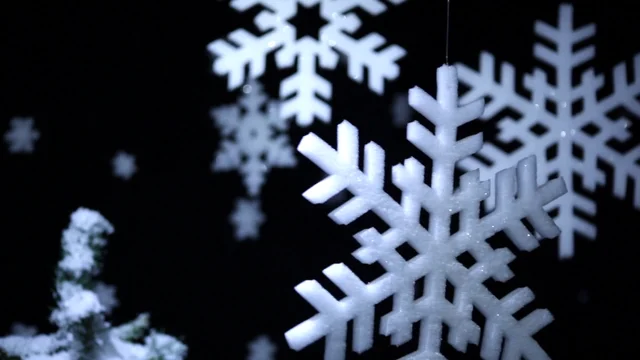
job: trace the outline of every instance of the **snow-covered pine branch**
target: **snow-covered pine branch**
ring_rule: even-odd
[[[98,212],[81,207],[71,215],[71,223],[63,233],[62,242],[62,257],[56,270],[56,306],[50,317],[50,321],[58,327],[58,331],[48,335],[14,335],[0,338],[0,357],[4,355],[23,360],[181,360],[186,357],[187,347],[177,339],[149,328],[149,314],[142,314],[132,321],[113,328],[104,318],[116,304],[113,288],[96,280],[101,270],[101,255],[106,243],[106,236],[114,231],[113,226]]]

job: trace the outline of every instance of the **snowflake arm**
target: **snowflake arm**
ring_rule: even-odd
[[[330,50],[328,45],[308,38],[303,38],[296,43],[281,49],[276,55],[276,62],[279,67],[292,67],[297,55],[298,65],[296,73],[283,80],[280,87],[280,98],[290,98],[283,101],[280,115],[285,119],[295,115],[299,126],[309,126],[315,117],[326,123],[330,122],[331,110],[329,105],[316,96],[317,95],[329,100],[332,95],[332,87],[330,82],[318,75],[315,68],[316,58],[322,67],[328,69],[334,69],[338,62],[338,56]]]
[[[457,108],[457,86],[455,68],[444,66],[438,69],[438,95],[436,100],[416,87],[409,92],[409,104],[436,125],[436,133],[432,134],[418,122],[410,123],[406,138],[434,160],[431,187],[424,184],[424,166],[412,157],[392,168],[392,181],[402,192],[402,202],[398,203],[384,191],[384,152],[375,142],[365,145],[364,171],[358,168],[358,130],[346,121],[338,125],[338,139],[336,150],[312,133],[302,139],[297,149],[329,175],[302,195],[313,203],[322,203],[345,188],[355,196],[329,215],[337,223],[346,225],[371,210],[388,224],[390,229],[381,234],[374,228],[363,230],[354,236],[361,246],[353,255],[364,264],[379,262],[387,272],[367,285],[344,264],[334,264],[322,272],[347,295],[341,301],[335,298],[315,280],[305,281],[294,289],[320,312],[284,334],[290,346],[297,351],[326,336],[325,359],[344,359],[348,321],[354,320],[353,351],[361,353],[373,345],[374,305],[393,294],[393,311],[382,318],[380,332],[391,337],[392,344],[399,345],[411,340],[413,323],[422,322],[419,349],[405,359],[443,358],[439,351],[442,326],[445,322],[451,329],[448,342],[460,351],[465,351],[467,343],[479,344],[481,328],[470,319],[474,304],[487,318],[481,348],[483,359],[497,359],[501,351],[502,340],[506,339],[503,354],[505,359],[528,358],[543,359],[548,357],[531,336],[553,319],[548,311],[538,309],[519,321],[511,316],[534,298],[529,288],[518,289],[499,300],[481,283],[490,277],[504,282],[513,275],[507,265],[515,257],[507,248],[494,250],[485,239],[503,230],[520,249],[531,250],[539,243],[521,222],[526,217],[538,233],[548,237],[557,236],[559,229],[542,207],[567,191],[561,178],[537,187],[535,157],[530,157],[518,162],[517,169],[509,168],[497,174],[496,210],[485,217],[479,218],[479,203],[489,196],[489,181],[480,182],[478,170],[465,174],[458,189],[453,190],[453,173],[455,162],[479,150],[483,135],[477,134],[459,141],[455,140],[457,127],[481,115],[483,108],[482,100]],[[407,261],[395,249],[406,241],[419,254]],[[424,297],[414,300],[414,282],[424,277],[428,288]],[[477,262],[467,269],[455,257],[468,251]],[[446,280],[452,282],[456,288],[454,301],[450,302],[444,297]],[[450,235],[451,215],[460,211],[460,231]],[[431,213],[428,230],[419,221],[421,207]]]
[[[348,21],[336,22],[323,28],[321,32],[321,36],[329,39],[336,49],[346,54],[348,59],[348,74],[350,78],[358,82],[363,82],[364,78],[364,70],[368,69],[368,87],[377,94],[382,94],[384,91],[384,81],[396,79],[399,74],[398,60],[406,55],[406,51],[398,45],[391,45],[380,51],[376,50],[386,43],[385,38],[379,34],[375,33],[370,34],[361,39],[356,40],[346,35],[344,31],[352,32],[360,27],[360,20],[354,16],[347,16]],[[344,27],[340,27],[339,24],[344,24]]]
[[[245,82],[245,68],[249,66],[249,79],[255,79],[259,77],[264,73],[266,65],[266,57],[268,53],[285,44],[294,42],[295,38],[295,31],[290,27],[284,26],[280,26],[258,37],[243,29],[237,29],[229,34],[229,42],[220,39],[212,42],[207,46],[207,50],[216,57],[213,67],[213,71],[219,75],[228,75],[228,89],[233,90],[237,88]],[[263,11],[260,16],[267,16]],[[256,23],[263,23],[257,18]]]

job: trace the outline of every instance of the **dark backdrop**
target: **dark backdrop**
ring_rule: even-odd
[[[196,3],[136,1],[111,3],[7,1],[0,4],[0,120],[4,133],[12,116],[33,116],[41,136],[32,155],[10,155],[5,147],[0,153],[2,225],[0,248],[1,295],[0,333],[8,333],[11,322],[20,321],[50,332],[47,320],[52,303],[52,272],[58,259],[60,237],[72,211],[81,205],[98,210],[113,223],[117,231],[110,239],[103,280],[116,285],[121,305],[111,317],[117,324],[145,311],[151,312],[153,325],[175,335],[182,335],[189,346],[191,359],[244,359],[247,341],[266,332],[279,346],[277,359],[321,359],[322,341],[298,353],[287,348],[283,333],[315,312],[292,288],[305,279],[317,279],[329,287],[320,270],[333,263],[343,261],[368,280],[379,272],[358,264],[350,255],[357,245],[352,237],[369,219],[349,227],[335,225],[326,215],[335,205],[311,205],[300,194],[323,177],[322,172],[300,154],[297,168],[271,171],[262,192],[263,208],[268,217],[260,241],[235,242],[227,219],[235,198],[246,194],[237,173],[212,174],[209,167],[220,138],[207,113],[210,107],[233,102],[239,92],[227,93],[226,79],[213,74],[206,44],[240,27],[252,29],[254,10],[240,15],[224,1],[209,0]],[[511,266],[516,275],[508,287],[529,286],[536,294],[535,306],[549,308],[557,319],[536,337],[552,358],[626,358],[636,349],[632,328],[638,301],[633,249],[640,215],[629,200],[616,200],[609,185],[596,190],[599,236],[593,243],[578,238],[575,260],[558,261],[556,241],[548,240],[532,253],[520,253]],[[343,118],[360,127],[363,142],[372,140],[386,148],[389,167],[416,153],[400,129],[393,127],[389,110],[392,95],[417,85],[434,94],[436,68],[444,62],[445,1],[410,0],[375,18],[357,10],[364,23],[357,36],[376,31],[407,50],[399,79],[386,84],[386,94],[380,97],[347,77],[345,67],[319,72],[334,84],[332,124],[315,123],[309,128],[291,127],[291,142],[295,145],[311,130],[333,144],[336,124]],[[482,49],[516,65],[518,76],[532,68],[533,24],[536,18],[555,23],[558,9],[557,1],[452,1],[450,57],[475,67]],[[632,2],[620,0],[574,2],[576,24],[597,23],[595,70],[608,73],[613,66],[640,51],[638,20]],[[110,159],[118,149],[136,154],[139,171],[128,183],[112,176]],[[396,358],[411,351],[416,341],[399,349],[389,346],[389,339],[378,335],[374,349],[360,356],[349,352],[348,359]],[[274,98],[286,70],[276,70],[272,54],[263,81],[267,92]],[[472,346],[463,357],[444,344],[443,351],[452,358],[478,358],[478,349]],[[493,126],[485,125],[487,140],[494,136]],[[380,306],[389,310],[389,301]]]

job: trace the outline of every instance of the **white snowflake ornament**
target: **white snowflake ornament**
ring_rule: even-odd
[[[560,230],[542,207],[567,191],[562,179],[554,179],[541,186],[536,185],[536,156],[525,157],[515,168],[505,169],[496,175],[496,210],[480,219],[480,203],[490,195],[490,181],[479,181],[479,171],[471,171],[461,177],[459,187],[454,190],[454,170],[456,162],[478,151],[482,145],[482,133],[456,141],[457,128],[481,115],[483,110],[482,99],[458,108],[456,67],[444,65],[437,70],[437,101],[419,88],[409,90],[409,104],[435,125],[435,135],[416,120],[407,126],[407,139],[432,160],[431,185],[424,184],[425,167],[413,157],[392,168],[392,183],[403,192],[400,204],[384,191],[385,155],[382,147],[372,142],[365,146],[364,171],[359,169],[358,130],[346,120],[338,126],[337,149],[333,148],[313,133],[305,135],[297,149],[329,175],[302,195],[313,203],[321,203],[346,188],[355,196],[331,213],[330,217],[338,224],[348,224],[369,211],[375,212],[390,228],[382,233],[372,227],[354,235],[361,247],[352,254],[363,264],[378,263],[386,270],[385,274],[366,284],[343,263],[330,265],[322,272],[347,295],[339,301],[315,280],[304,281],[295,288],[319,313],[286,332],[285,337],[290,347],[299,350],[326,336],[325,360],[341,360],[345,358],[348,323],[353,320],[353,352],[362,353],[373,346],[375,305],[393,295],[393,310],[381,318],[380,333],[389,336],[394,345],[404,344],[412,338],[413,323],[421,323],[418,349],[403,359],[445,359],[440,352],[443,324],[449,326],[448,341],[458,351],[465,352],[468,344],[480,344],[482,359],[509,359],[548,359],[547,355],[531,336],[553,320],[548,310],[536,310],[517,320],[513,315],[535,297],[529,288],[518,289],[499,299],[482,283],[490,278],[504,282],[513,276],[507,264],[516,257],[507,248],[493,249],[486,240],[499,231],[504,231],[519,249],[528,251],[538,247],[538,241],[521,222],[525,217],[539,233],[546,237],[556,236]],[[418,254],[407,260],[395,250],[408,243]],[[474,306],[486,317],[483,331],[471,318]],[[418,279],[424,279],[424,295],[415,299],[414,286]],[[468,268],[456,259],[465,253],[473,257],[475,263]],[[455,288],[454,301],[447,300],[445,293],[447,281]],[[459,213],[459,231],[451,233],[452,216]],[[419,223],[422,208],[430,214],[428,226]]]
[[[113,171],[113,175],[120,178],[124,180],[129,180],[137,172],[137,168],[135,156],[126,152],[122,151],[118,151],[112,160]]]
[[[255,81],[243,87],[244,95],[240,97],[239,104],[221,106],[210,110],[215,126],[219,128],[223,138],[219,149],[212,164],[212,171],[216,172],[238,170],[243,177],[243,181],[250,196],[255,196],[260,194],[267,172],[272,167],[279,167],[284,168],[296,166],[296,159],[287,135],[288,125],[286,121],[277,114],[277,101],[268,101],[261,85]]]
[[[248,344],[249,353],[246,359],[249,360],[275,360],[275,354],[277,350],[276,345],[265,335],[259,336]]]
[[[360,29],[361,21],[352,10],[358,7],[374,16],[379,15],[387,10],[387,5],[380,0],[350,0],[346,1],[324,0],[232,0],[229,5],[241,13],[259,4],[264,8],[255,18],[255,25],[264,34],[257,36],[243,29],[237,29],[228,35],[230,41],[216,40],[210,43],[207,48],[216,58],[213,65],[213,72],[219,75],[228,75],[228,90],[236,89],[245,82],[245,70],[248,65],[250,79],[258,78],[265,72],[267,54],[274,51],[277,68],[291,68],[297,62],[295,73],[284,80],[280,85],[280,97],[284,100],[279,114],[284,118],[295,117],[298,126],[309,126],[315,118],[327,123],[331,118],[331,108],[320,96],[328,101],[332,96],[332,84],[316,73],[316,61],[322,69],[335,69],[339,60],[339,53],[346,54],[348,65],[348,76],[361,84],[364,80],[364,69],[368,72],[367,82],[369,89],[379,94],[383,93],[385,80],[392,80],[398,77],[399,69],[396,62],[405,55],[405,50],[395,44],[378,51],[387,41],[381,34],[371,33],[357,40],[349,35]],[[307,35],[296,40],[297,29],[291,23],[297,14],[298,6],[309,7],[319,5],[321,18],[328,23],[319,30],[319,41]],[[391,0],[392,4],[400,4],[406,0]]]
[[[240,241],[248,239],[257,239],[259,236],[259,231],[266,219],[260,207],[260,200],[256,199],[237,199],[235,208],[230,217],[230,221],[233,225],[235,230],[235,238]]]
[[[575,51],[575,46],[594,36],[596,31],[594,24],[573,28],[573,6],[565,4],[560,6],[557,27],[537,20],[534,27],[536,35],[555,45],[555,49],[541,43],[536,43],[533,50],[535,59],[555,70],[551,72],[536,67],[533,72],[524,76],[523,83],[530,96],[523,95],[516,91],[514,66],[508,63],[501,64],[499,78],[496,77],[494,56],[487,52],[481,53],[479,71],[474,70],[462,64],[457,65],[461,82],[469,86],[470,90],[461,97],[461,102],[470,101],[487,95],[490,99],[480,120],[494,119],[502,110],[511,109],[520,114],[518,120],[507,116],[499,122],[499,140],[506,143],[516,140],[522,145],[513,152],[507,152],[494,144],[486,143],[477,155],[490,162],[489,166],[474,156],[463,160],[458,164],[463,170],[480,169],[481,178],[489,178],[499,169],[512,166],[525,155],[536,154],[539,160],[538,181],[543,181],[557,174],[565,179],[570,193],[548,205],[548,210],[559,210],[555,219],[563,230],[559,239],[559,258],[571,258],[574,254],[574,235],[579,234],[588,239],[595,239],[597,230],[593,223],[577,214],[576,210],[590,216],[596,215],[596,204],[594,200],[575,191],[572,174],[580,175],[583,187],[590,191],[606,182],[605,173],[597,167],[598,159],[608,163],[614,168],[613,183],[614,196],[624,199],[629,179],[634,183],[633,204],[640,210],[640,145],[621,153],[608,146],[611,140],[624,141],[630,137],[629,120],[623,117],[613,118],[609,115],[612,110],[623,107],[636,118],[640,117],[640,53],[633,58],[632,78],[627,80],[627,67],[623,61],[613,69],[613,89],[603,97],[600,91],[606,81],[604,76],[582,65],[595,58],[595,48],[591,45]],[[572,76],[579,67],[581,71],[580,82],[574,82]],[[485,204],[489,210],[494,206],[493,200]],[[547,156],[548,149],[555,149],[555,155]],[[580,154],[574,156],[574,148],[580,149]],[[546,106],[546,102],[554,105],[551,111]]]
[[[23,118],[17,117],[10,120],[10,129],[5,132],[4,137],[5,142],[8,144],[8,149],[10,153],[33,153],[35,146],[35,142],[40,138],[40,134],[34,127],[34,122],[33,118]]]

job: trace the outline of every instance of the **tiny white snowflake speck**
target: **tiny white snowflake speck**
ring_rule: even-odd
[[[230,222],[233,224],[235,233],[235,238],[240,241],[248,239],[258,239],[260,228],[265,221],[265,216],[262,212],[260,206],[260,200],[256,199],[236,199],[236,206],[230,217]]]
[[[548,210],[559,210],[555,219],[563,230],[559,239],[559,258],[571,258],[574,254],[574,235],[579,234],[590,240],[595,239],[597,231],[595,224],[580,215],[595,216],[597,208],[594,199],[576,192],[572,174],[579,174],[584,189],[591,191],[606,181],[605,173],[596,165],[599,160],[609,163],[613,168],[613,190],[616,197],[625,198],[628,181],[634,182],[633,203],[640,210],[640,145],[621,153],[609,146],[611,142],[624,142],[630,139],[630,120],[623,117],[614,118],[609,115],[614,109],[625,108],[628,114],[640,119],[640,53],[634,56],[631,79],[627,79],[627,65],[623,62],[614,67],[612,90],[603,97],[601,91],[605,82],[604,76],[582,65],[595,58],[595,46],[577,47],[581,43],[593,37],[597,31],[594,24],[573,28],[573,6],[565,4],[560,6],[557,27],[537,20],[534,28],[535,34],[549,43],[554,43],[555,49],[539,42],[534,45],[534,57],[546,65],[524,76],[523,87],[532,94],[526,97],[516,91],[514,66],[506,62],[501,65],[499,79],[495,73],[495,60],[493,54],[482,52],[478,71],[457,63],[461,83],[468,85],[471,89],[460,98],[462,103],[482,97],[490,99],[480,120],[490,120],[498,116],[506,109],[514,110],[521,115],[518,120],[508,117],[498,120],[499,140],[504,143],[519,141],[522,145],[513,152],[508,152],[493,144],[487,142],[477,155],[490,162],[489,166],[474,156],[463,160],[458,165],[465,170],[480,169],[482,178],[491,177],[497,170],[513,165],[525,155],[536,154],[539,160],[538,181],[543,181],[558,174],[566,180],[569,193],[549,205]],[[576,84],[571,80],[577,69],[581,70],[580,82]],[[490,198],[485,205],[489,210],[494,204]],[[553,103],[555,110],[548,110],[545,103]],[[555,155],[548,151],[555,148]]]
[[[118,177],[124,180],[128,180],[137,172],[137,167],[135,161],[135,156],[131,154],[127,153],[123,151],[119,151],[112,160],[113,172],[114,176]]]
[[[252,82],[243,88],[243,94],[240,98],[238,104],[220,106],[212,109],[210,114],[223,137],[211,168],[214,172],[238,170],[243,177],[243,181],[250,196],[256,196],[260,194],[268,170],[272,167],[294,167],[297,163],[286,132],[288,128],[287,121],[279,116],[277,110],[277,102],[268,100],[259,82]]]
[[[316,61],[323,69],[335,69],[339,61],[339,53],[346,54],[349,77],[361,84],[364,80],[364,69],[368,71],[368,88],[379,94],[383,93],[385,80],[392,80],[398,77],[399,69],[396,62],[405,55],[405,50],[395,44],[378,51],[386,43],[386,39],[378,33],[371,33],[358,39],[349,36],[360,28],[361,20],[352,10],[359,7],[371,15],[376,16],[386,11],[387,5],[380,0],[348,0],[342,1],[325,0],[232,0],[229,5],[241,13],[259,4],[264,8],[255,18],[255,24],[264,35],[256,36],[242,28],[229,33],[229,39],[232,43],[222,40],[212,41],[207,48],[215,57],[213,71],[219,75],[228,75],[228,89],[233,90],[245,82],[245,68],[249,67],[249,78],[254,79],[260,77],[265,71],[267,53],[275,51],[277,68],[288,68],[294,66],[297,58],[297,70],[280,84],[280,98],[292,97],[283,102],[281,114],[284,118],[295,117],[298,125],[309,126],[315,118],[328,123],[331,117],[331,107],[316,94],[330,101],[332,94],[331,83],[316,73]],[[320,5],[320,16],[328,23],[319,30],[319,40],[306,36],[296,40],[297,29],[290,22],[297,14],[297,5],[308,7]],[[400,4],[406,0],[392,0],[392,4]]]
[[[40,138],[40,134],[34,127],[34,122],[33,118],[23,118],[18,117],[10,119],[10,128],[4,135],[4,139],[8,146],[9,153],[32,153],[34,150],[34,143]]]

